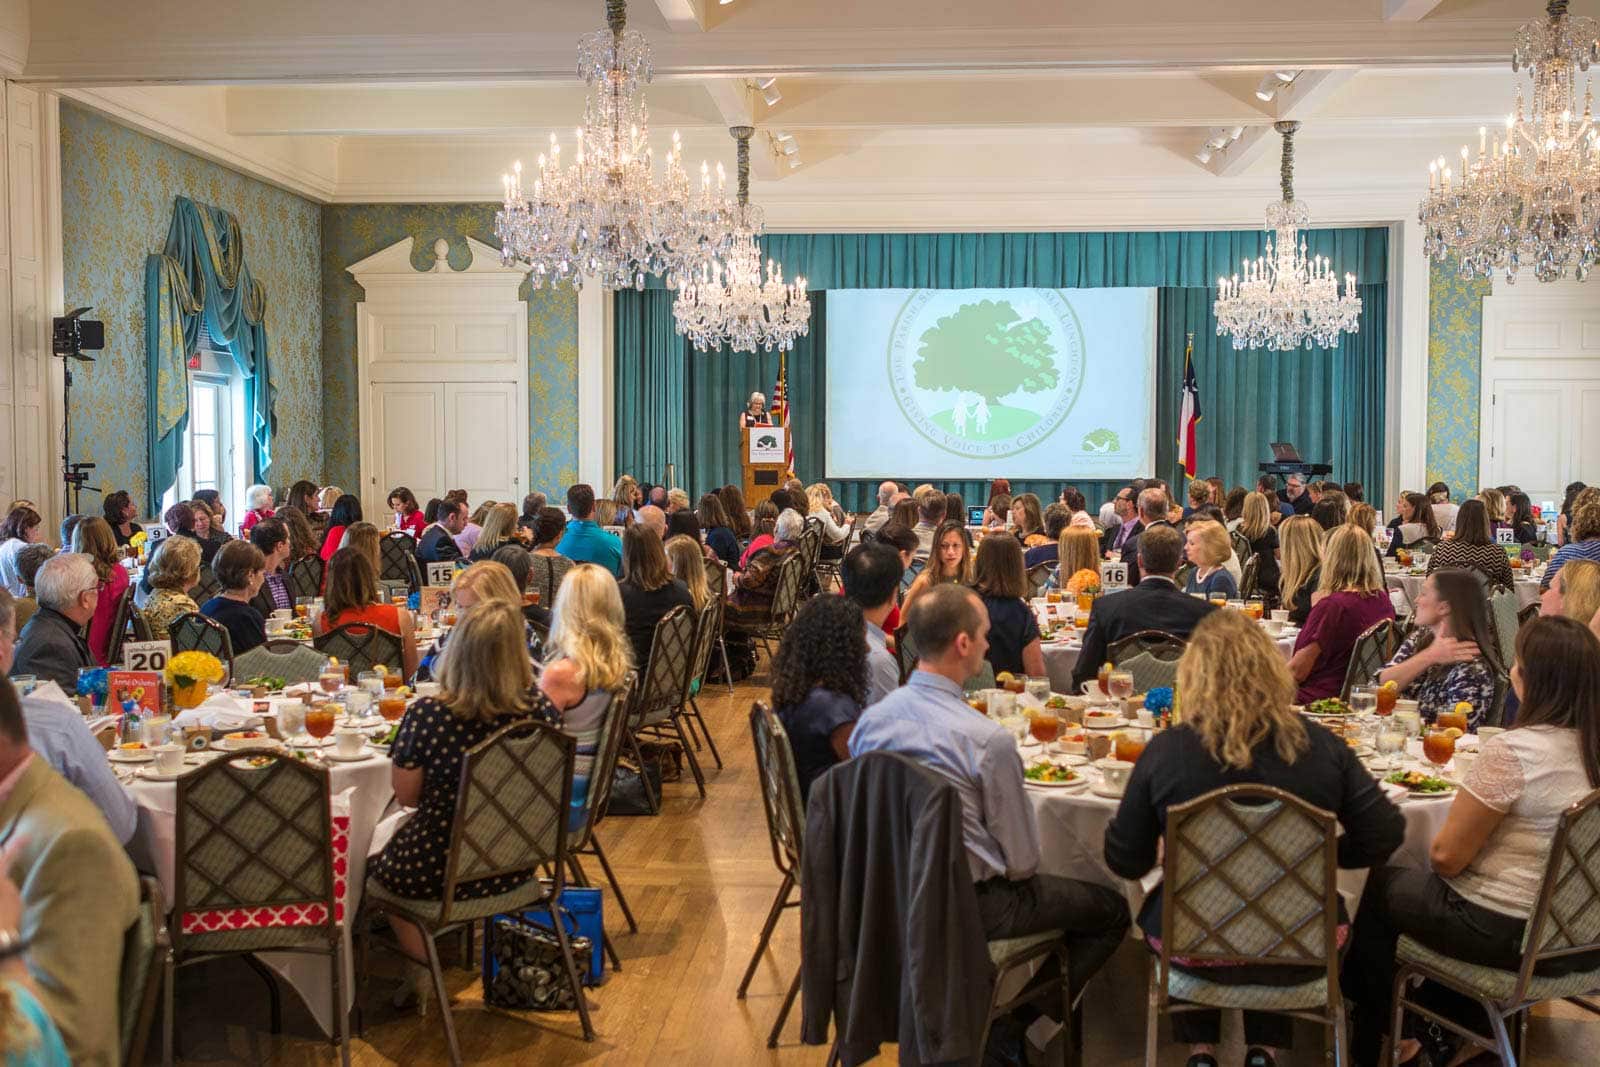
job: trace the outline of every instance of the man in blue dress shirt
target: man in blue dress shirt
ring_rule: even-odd
[[[996,940],[1060,929],[1064,931],[1075,994],[1113,953],[1130,926],[1124,895],[1108,886],[1037,872],[1041,852],[1032,806],[1025,793],[1022,762],[1015,740],[1007,729],[968,706],[961,684],[980,670],[987,650],[988,617],[981,601],[969,588],[939,584],[917,598],[906,622],[920,659],[908,682],[863,712],[850,739],[851,756],[879,750],[900,753],[949,781],[962,797],[963,836],[987,939]],[[1052,977],[1054,967],[1045,967],[1035,978],[1036,984]],[[1049,1015],[1050,1000],[1037,1006]]]
[[[570,518],[563,536],[556,549],[559,554],[578,562],[590,562],[606,568],[619,579],[622,573],[621,543],[618,538],[602,529],[593,520],[595,505],[594,489],[589,485],[580,483],[569,488],[567,495],[567,506]]]

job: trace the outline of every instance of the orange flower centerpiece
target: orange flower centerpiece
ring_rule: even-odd
[[[187,651],[176,654],[168,660],[165,676],[171,691],[175,707],[186,709],[198,706],[206,700],[208,684],[221,682],[225,676],[222,664],[214,655],[199,651]]]
[[[1083,568],[1071,575],[1066,586],[1066,591],[1072,595],[1085,594],[1091,596],[1098,596],[1101,592],[1101,576],[1098,571],[1088,568]]]

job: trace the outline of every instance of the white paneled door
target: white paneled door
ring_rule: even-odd
[[[446,414],[446,479],[450,488],[465,488],[473,504],[488,499],[522,505],[524,472],[518,470],[514,461],[519,452],[513,446],[518,439],[527,440],[528,427],[518,424],[521,391],[519,384],[506,381],[443,385],[443,400]]]
[[[420,502],[442,495],[448,488],[445,475],[445,451],[437,445],[445,429],[444,388],[441,384],[384,382],[373,384],[371,405],[374,427],[374,474],[377,492],[363,504],[370,516],[386,516],[386,495],[395,487],[404,486],[410,489]]]

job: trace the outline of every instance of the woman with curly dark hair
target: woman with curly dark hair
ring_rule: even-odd
[[[844,596],[817,596],[806,602],[785,634],[771,668],[773,706],[788,735],[793,752],[803,803],[813,781],[835,764],[849,759],[848,740],[867,697],[865,624],[861,609],[855,602]]]

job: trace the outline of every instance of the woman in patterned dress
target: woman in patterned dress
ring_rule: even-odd
[[[1489,612],[1485,592],[1476,571],[1444,570],[1429,574],[1415,600],[1415,628],[1376,677],[1379,683],[1396,682],[1405,698],[1417,700],[1423,721],[1432,724],[1441,711],[1451,711],[1458,702],[1470,703],[1469,728],[1474,733],[1493,703],[1497,675],[1502,674],[1498,641]]]

